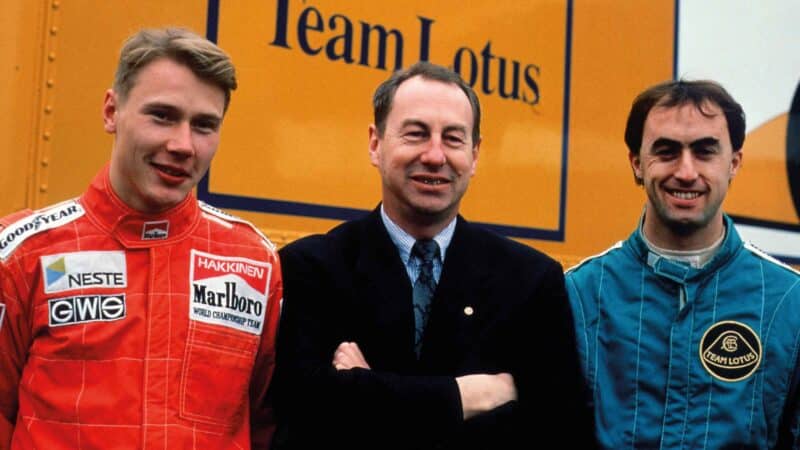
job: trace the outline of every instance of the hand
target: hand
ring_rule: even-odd
[[[477,374],[458,377],[456,379],[461,397],[464,421],[478,414],[489,411],[508,402],[517,399],[517,392],[512,375],[508,373],[492,374]]]
[[[358,346],[355,342],[342,342],[337,348],[334,353],[332,363],[333,367],[337,370],[346,370],[354,368],[359,368],[370,369],[370,367]]]

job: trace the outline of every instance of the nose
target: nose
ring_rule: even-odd
[[[691,151],[684,150],[681,154],[677,162],[678,166],[674,175],[676,179],[687,181],[694,181],[698,176],[694,156]]]
[[[174,153],[188,156],[194,153],[191,125],[187,122],[181,122],[173,128],[172,133],[167,142],[167,151]]]
[[[420,156],[420,161],[427,166],[436,167],[436,168],[441,167],[446,163],[446,157],[441,139],[442,138],[434,138],[430,140],[429,145],[425,148]]]

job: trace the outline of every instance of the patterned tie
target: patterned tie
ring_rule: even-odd
[[[420,262],[420,268],[418,277],[413,286],[413,302],[415,321],[415,352],[419,358],[422,342],[422,338],[429,314],[431,302],[436,286],[436,282],[433,272],[433,264],[434,258],[438,256],[439,248],[435,241],[427,239],[416,241],[411,252],[412,256],[417,257]]]

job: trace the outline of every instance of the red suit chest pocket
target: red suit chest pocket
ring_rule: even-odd
[[[195,321],[190,321],[181,379],[180,398],[180,415],[186,419],[215,425],[232,426],[241,422],[246,408],[248,391],[260,336],[220,326],[210,325]]]

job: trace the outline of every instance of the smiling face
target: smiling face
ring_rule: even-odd
[[[225,95],[222,89],[197,77],[188,67],[166,58],[153,60],[139,71],[132,87],[125,98],[110,89],[106,94],[103,110],[105,131],[115,134],[110,166],[110,180],[115,193],[130,207],[143,213],[154,214],[162,212],[180,203],[207,171],[217,148],[224,111]]]
[[[370,126],[369,152],[372,164],[378,168],[382,178],[383,207],[389,217],[406,231],[416,237],[430,237],[442,229],[457,215],[460,202],[475,171],[480,142],[472,142],[473,113],[467,95],[455,84],[429,80],[416,75],[400,84],[395,93],[391,109],[387,117],[385,130],[382,137],[374,125]]]
[[[723,233],[723,224],[721,206],[731,181],[739,169],[742,159],[742,151],[733,151],[724,114],[717,105],[707,102],[702,105],[702,111],[691,103],[670,107],[654,106],[645,121],[641,148],[638,155],[631,152],[629,156],[636,178],[641,179],[648,196],[644,224],[645,235],[656,245],[663,248],[683,250],[703,248],[712,245]]]

